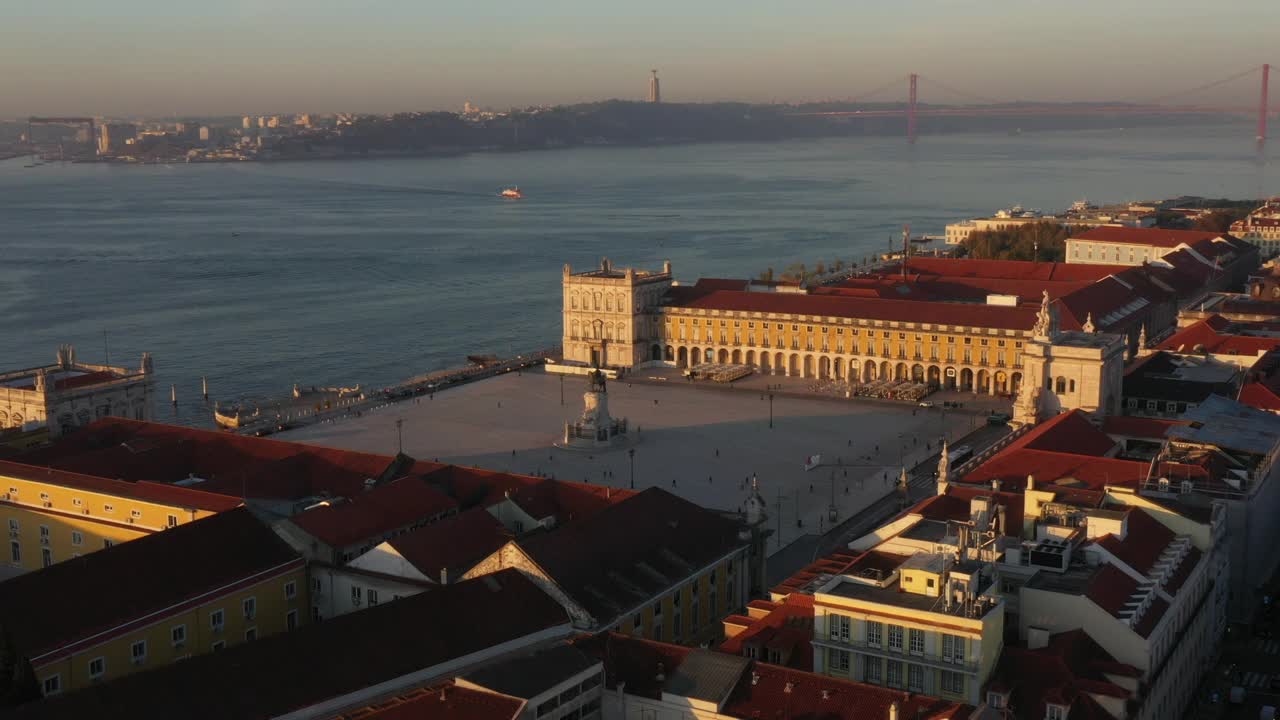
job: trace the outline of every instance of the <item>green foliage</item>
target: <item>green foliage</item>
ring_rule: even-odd
[[[1046,222],[1027,223],[1007,230],[974,231],[963,244],[961,255],[979,259],[1022,260],[1034,260],[1050,262],[1062,261],[1065,257],[1065,239],[1071,235],[1071,231],[1067,226]]]
[[[1212,211],[1194,221],[1193,227],[1198,230],[1218,232],[1227,232],[1233,222],[1243,219],[1251,212],[1252,208],[1233,208]]]

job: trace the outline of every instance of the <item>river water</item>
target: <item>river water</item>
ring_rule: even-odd
[[[679,278],[742,276],[799,262],[859,258],[884,249],[908,221],[914,233],[941,233],[945,223],[1015,204],[1054,211],[1076,200],[1120,201],[1180,195],[1255,197],[1280,192],[1277,148],[1257,154],[1249,127],[1234,126],[924,137],[915,147],[889,137],[823,139],[766,144],[717,144],[647,148],[590,148],[456,157],[325,162],[134,166],[53,164],[27,170],[22,159],[0,164],[0,369],[50,363],[58,343],[75,343],[81,359],[134,365],[144,350],[153,352],[162,394],[176,383],[181,404],[175,413],[158,403],[160,419],[207,423],[207,409],[199,401],[200,376],[208,376],[212,396],[223,398],[284,392],[294,383],[383,385],[427,371],[461,364],[468,353],[522,351],[558,342],[560,266],[587,267],[606,255],[617,263],[653,267],[670,258]],[[519,184],[527,199],[502,202],[494,194],[507,184]]]

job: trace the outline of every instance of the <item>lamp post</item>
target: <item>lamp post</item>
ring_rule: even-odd
[[[774,396],[771,391],[768,395],[769,403],[769,428],[772,429],[774,425],[773,424],[773,400]]]
[[[561,406],[564,406],[564,375],[560,373],[559,377],[560,383],[560,402]]]
[[[395,422],[397,431],[398,445],[398,454],[403,454],[402,432],[403,418],[398,418]]]
[[[635,452],[634,448],[628,448],[628,454],[630,465],[630,489],[635,489],[634,462]]]

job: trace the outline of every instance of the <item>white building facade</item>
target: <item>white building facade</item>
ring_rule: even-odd
[[[47,427],[50,438],[55,438],[108,416],[147,421],[153,420],[154,371],[150,355],[145,353],[138,369],[78,362],[72,345],[59,347],[56,364],[0,374],[0,429],[32,431]]]

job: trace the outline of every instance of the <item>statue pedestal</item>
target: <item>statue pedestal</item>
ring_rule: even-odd
[[[627,437],[627,419],[614,419],[608,415],[607,394],[603,386],[594,386],[583,395],[584,410],[580,418],[575,422],[566,422],[563,430],[562,441],[556,445],[566,449],[602,449],[625,444]]]

